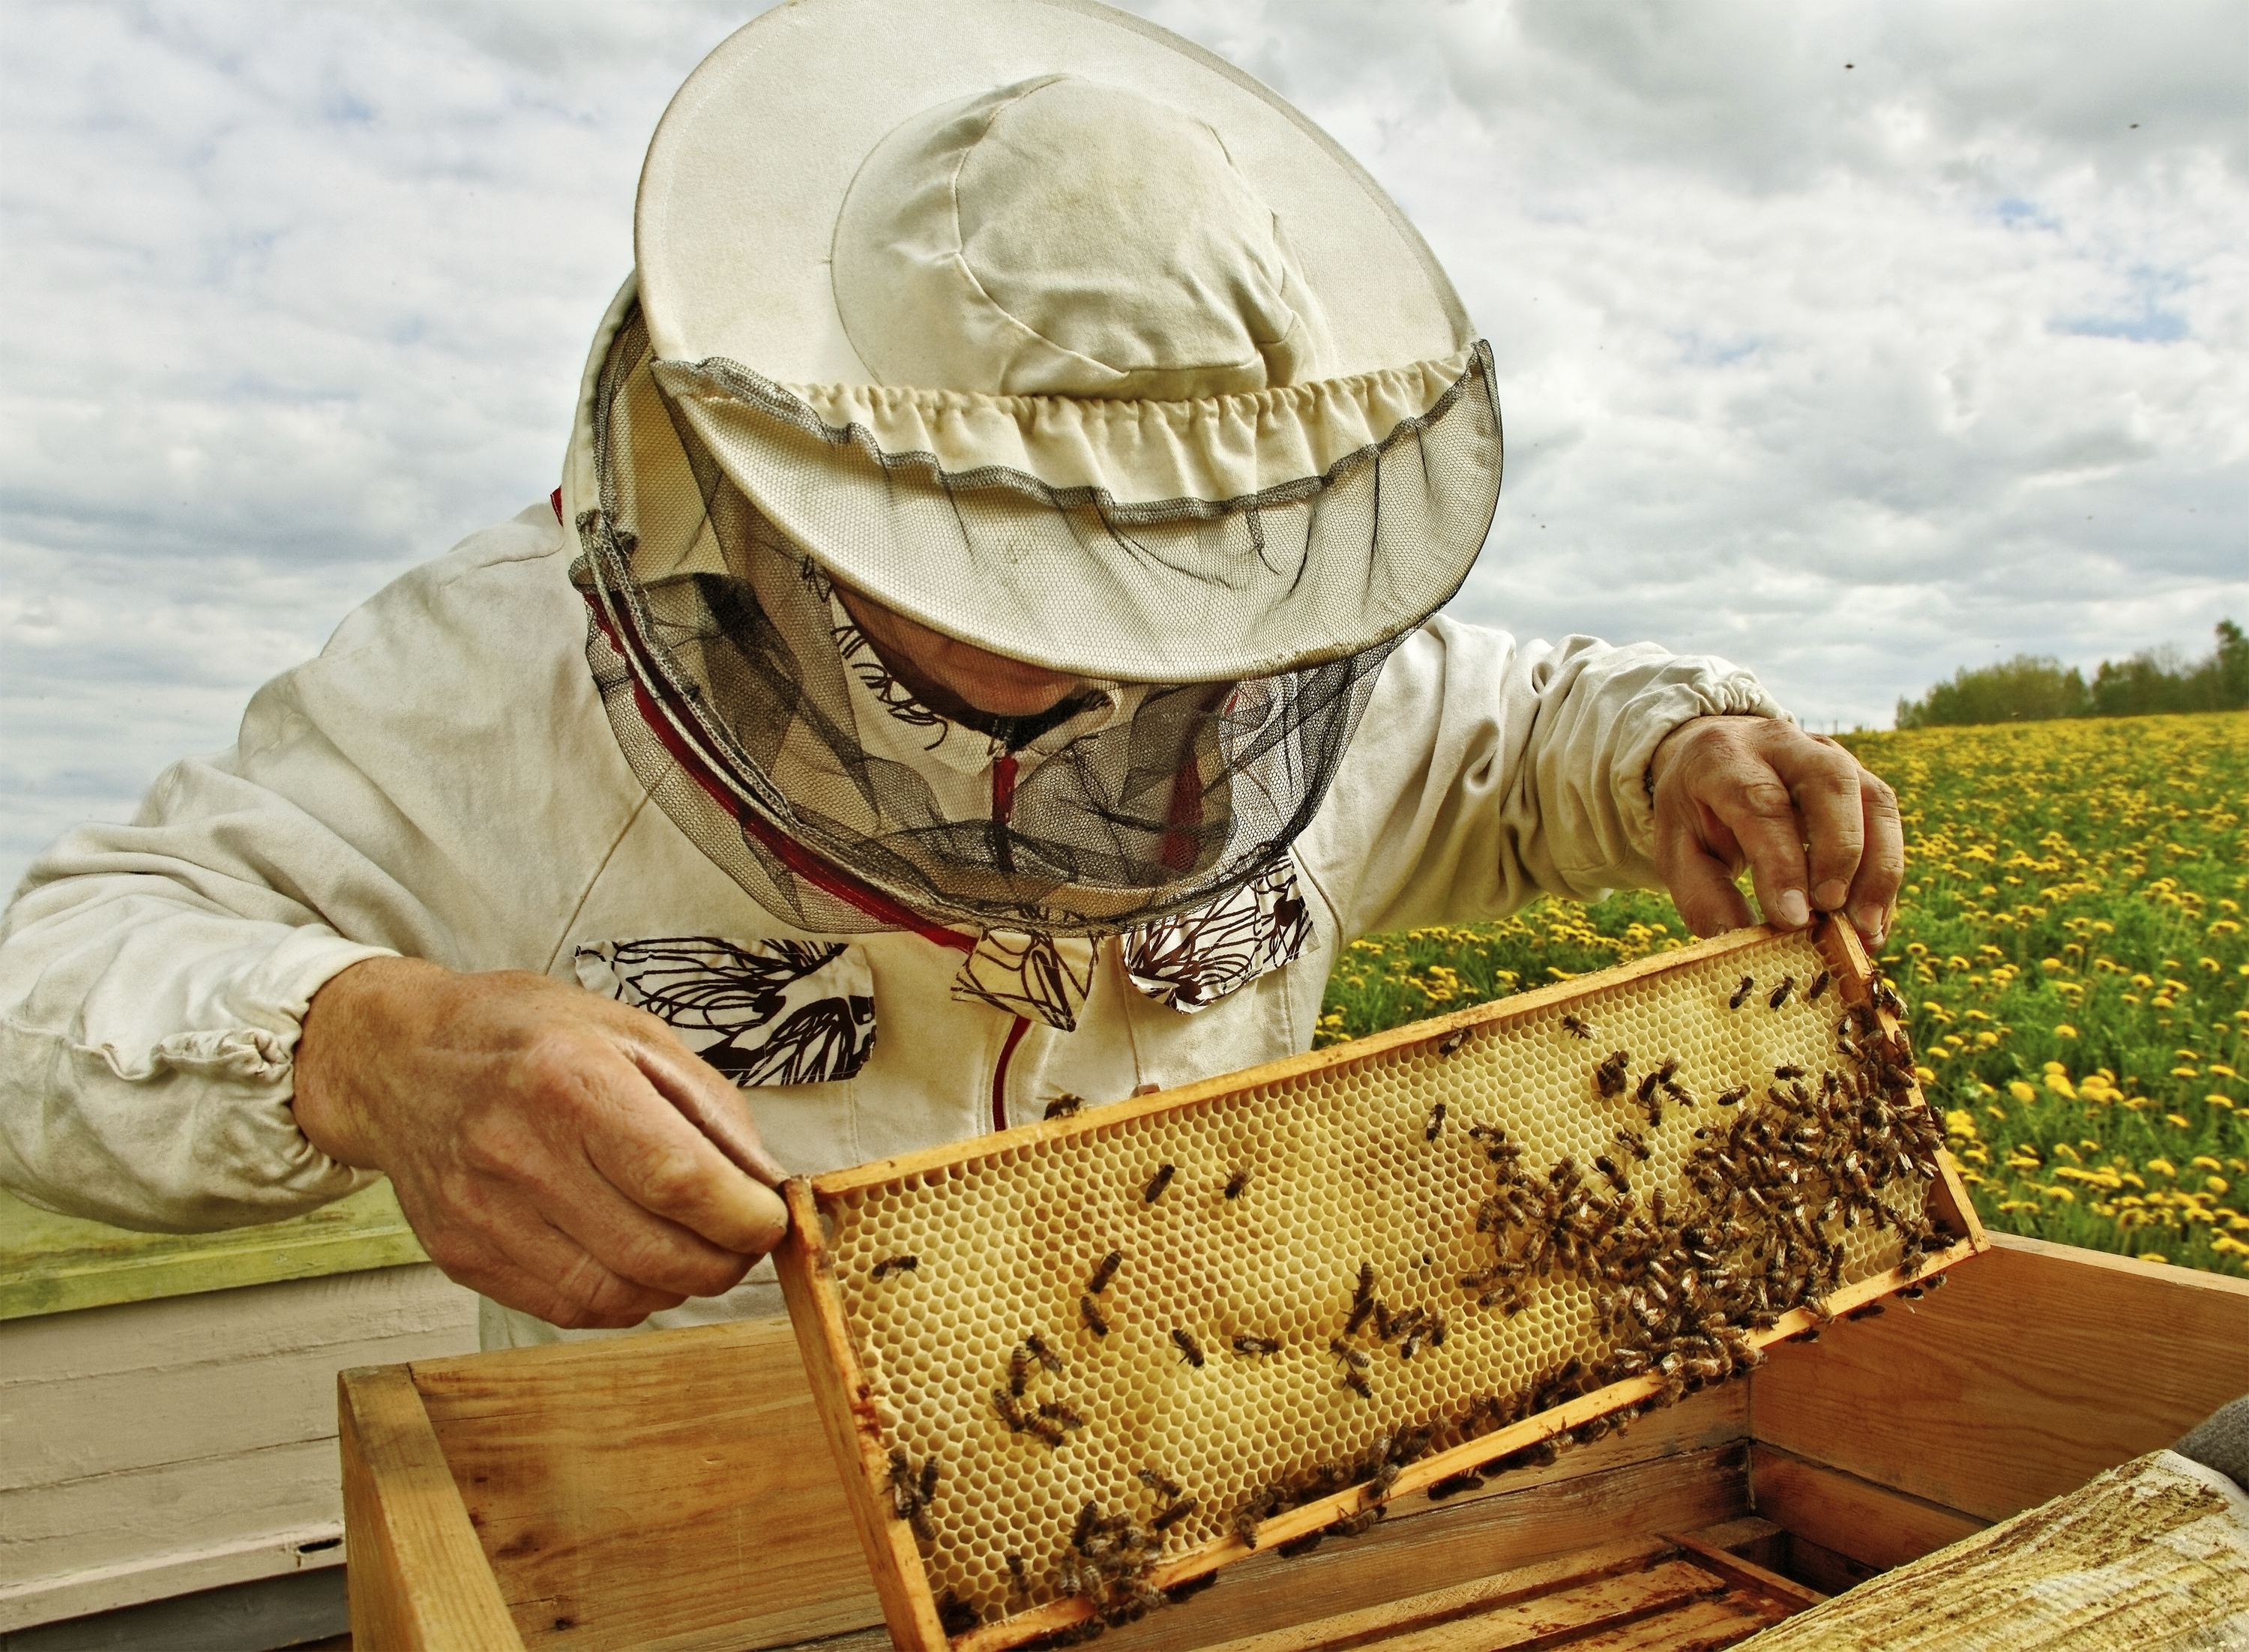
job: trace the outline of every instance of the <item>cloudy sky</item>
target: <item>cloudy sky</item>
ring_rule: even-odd
[[[1510,448],[1499,523],[1455,611],[1527,634],[1652,637],[1755,663],[1808,723],[1888,726],[1894,701],[1968,663],[2030,649],[2082,663],[2169,641],[2201,653],[2218,617],[2249,615],[2249,11],[2233,0],[1785,3],[1780,0],[1141,0],[1137,9],[1246,65],[1326,124],[1400,197],[1440,253],[1497,353]],[[169,757],[226,744],[249,688],[316,649],[347,608],[398,572],[552,488],[588,335],[629,261],[630,206],[642,148],[673,86],[755,0],[0,1],[0,862],[5,882],[69,819],[121,815]]]

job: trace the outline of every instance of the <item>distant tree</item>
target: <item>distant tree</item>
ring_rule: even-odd
[[[2019,655],[2006,662],[1979,668],[1962,668],[1950,682],[1936,683],[1922,701],[1899,700],[1895,724],[1900,729],[2023,720],[2039,720],[2084,716],[2088,709],[2087,688],[2080,673],[2053,657]]]
[[[2001,665],[1959,670],[1950,682],[1936,684],[1922,701],[1899,700],[1895,722],[1898,729],[2091,716],[2121,716],[2249,709],[2249,637],[2230,617],[2217,623],[2215,650],[2204,659],[2190,661],[2174,644],[2141,651],[2122,661],[2101,661],[2089,688],[2076,668],[2064,668],[2055,657],[2020,655]]]

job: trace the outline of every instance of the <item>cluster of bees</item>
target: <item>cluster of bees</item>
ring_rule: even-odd
[[[1833,1321],[1825,1297],[1844,1281],[1847,1233],[1861,1226],[1898,1230],[1909,1281],[1947,1237],[1929,1216],[1892,1210],[1885,1189],[1936,1179],[1943,1128],[1913,1092],[1912,1051],[1902,1032],[1884,1028],[1871,1004],[1848,1008],[1833,1028],[1840,1068],[1778,1065],[1760,1099],[1746,1083],[1713,1094],[1681,1169],[1687,1197],[1636,1187],[1668,1109],[1703,1107],[1676,1057],[1654,1059],[1633,1082],[1632,1053],[1615,1049],[1592,1068],[1597,1100],[1637,1110],[1585,1168],[1565,1155],[1540,1175],[1502,1127],[1475,1122],[1466,1128],[1496,1172],[1496,1187],[1475,1210],[1475,1231],[1493,1236],[1491,1260],[1457,1281],[1478,1309],[1517,1315],[1558,1283],[1590,1287],[1605,1352],[1558,1362],[1513,1393],[1476,1399],[1460,1417],[1377,1439],[1354,1459],[1321,1463],[1254,1492],[1227,1517],[1231,1532],[1252,1550],[1265,1521],[1358,1486],[1362,1495],[1331,1523],[1276,1547],[1288,1556],[1372,1527],[1403,1467],[1625,1379],[1655,1375],[1663,1386],[1647,1399],[1428,1487],[1433,1500],[1455,1496],[1510,1469],[1551,1463],[1563,1448],[1622,1429],[1641,1414],[1757,1368],[1764,1356],[1749,1340],[1799,1305],[1820,1325]],[[1053,1587],[1090,1605],[1091,1617],[1035,1644],[1057,1647],[1087,1640],[1214,1583],[1214,1571],[1165,1591],[1148,1581],[1169,1532],[1202,1505],[1166,1476],[1140,1470],[1152,1505],[1138,1517],[1089,1502],[1079,1511]],[[1371,1401],[1372,1361],[1364,1334],[1407,1361],[1447,1341],[1447,1317],[1428,1306],[1394,1307],[1377,1294],[1374,1267],[1363,1262],[1342,1328],[1327,1341],[1343,1387]],[[1062,1374],[1063,1361],[1035,1334],[1014,1349],[992,1404],[1009,1430],[1058,1448],[1085,1420],[1058,1402],[1034,1400],[1028,1388],[1039,1372]],[[891,1456],[891,1508],[926,1542],[937,1463],[913,1470],[901,1451]],[[1113,1250],[1095,1264],[1079,1300],[1082,1323],[1097,1338],[1111,1329],[1102,1301],[1124,1259]],[[1726,1002],[1737,1012],[1757,997],[1778,1011],[1800,991],[1792,976],[1764,990],[1746,976]],[[938,1603],[948,1635],[982,1621],[975,1607],[949,1594]],[[1032,1587],[1021,1554],[1007,1554],[1011,1599],[1028,1604]],[[1209,1355],[1184,1326],[1169,1333],[1183,1361],[1200,1369]],[[1240,1335],[1231,1351],[1251,1358],[1280,1352],[1278,1340]],[[1163,1197],[1176,1171],[1164,1163],[1140,1193],[1149,1203]],[[1567,1036],[1592,1043],[1596,1029],[1575,1012],[1560,1018]],[[1804,1003],[1820,1002],[1832,983],[1823,970],[1800,989]],[[1893,991],[1876,975],[1874,1004],[1902,1011]],[[1421,1127],[1433,1142],[1447,1123],[1440,1103]],[[913,1268],[910,1256],[876,1264],[875,1277]],[[1943,1283],[1939,1273],[1908,1286],[1909,1299]],[[1233,1200],[1248,1180],[1237,1169],[1223,1190]],[[1439,1045],[1441,1056],[1462,1047],[1465,1029]]]

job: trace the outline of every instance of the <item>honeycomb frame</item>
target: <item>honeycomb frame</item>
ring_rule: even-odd
[[[992,1652],[1047,1635],[1066,1639],[1097,1612],[1085,1594],[1056,1588],[1042,1563],[1037,1585],[1008,1585],[1002,1613],[987,1611],[995,1581],[988,1533],[966,1552],[938,1545],[932,1516],[959,1513],[949,1487],[958,1465],[929,1501],[900,1486],[894,1463],[937,1461],[932,1429],[956,1441],[973,1434],[974,1450],[1014,1463],[1019,1484],[993,1487],[979,1465],[966,1476],[982,1503],[1034,1515],[1049,1552],[1089,1491],[1081,1444],[1104,1436],[1051,1426],[1040,1439],[1022,1437],[1035,1402],[1056,1388],[1024,1354],[1027,1298],[1039,1299],[1032,1326],[1076,1373],[1104,1362],[1116,1368],[1100,1396],[1135,1440],[1160,1428],[1207,1472],[1177,1471],[1176,1479],[1200,1489],[1225,1477],[1235,1457],[1223,1425],[1240,1427],[1243,1411],[1218,1409],[1219,1434],[1181,1432],[1166,1402],[1212,1370],[1263,1395],[1298,1392],[1326,1357],[1324,1409],[1275,1401],[1259,1414],[1262,1422],[1280,1416],[1310,1436],[1326,1427],[1326,1462],[1353,1460],[1371,1437],[1386,1450],[1393,1434],[1437,1432],[1434,1453],[1381,1467],[1376,1484],[1363,1472],[1351,1483],[1269,1510],[1249,1532],[1227,1523],[1222,1497],[1180,1518],[1140,1570],[1134,1585],[1150,1597],[1190,1585],[1256,1549],[1317,1544],[1322,1532],[1364,1531],[1389,1501],[1462,1479],[1568,1436],[1582,1437],[1615,1415],[1677,1398],[1679,1381],[1653,1370],[1603,1382],[1590,1391],[1551,1393],[1527,1415],[1491,1414],[1482,1432],[1471,1418],[1463,1438],[1457,1404],[1434,1403],[1427,1388],[1359,1414],[1346,1409],[1361,1445],[1340,1454],[1334,1444],[1338,1393],[1352,1394],[1349,1366],[1328,1354],[1323,1337],[1355,1297],[1348,1263],[1365,1245],[1327,1254],[1300,1230],[1276,1235],[1273,1213],[1262,1218],[1266,1238],[1288,1238],[1261,1251],[1265,1297],[1280,1289],[1288,1300],[1257,1320],[1206,1314],[1185,1343],[1169,1335],[1182,1313],[1139,1313],[1124,1287],[1104,1280],[1093,1313],[1120,1332],[1133,1321],[1139,1333],[1128,1343],[1105,1331],[1096,1337],[1078,1303],[1099,1273],[1104,1236],[1133,1227],[1133,1237],[1186,1247],[1160,1265],[1181,1272],[1199,1223],[1212,1231],[1222,1219],[1257,1230],[1252,1191],[1269,1200],[1317,1173],[1322,1191],[1338,1193],[1345,1184],[1335,1156],[1276,1176],[1270,1160],[1253,1165],[1246,1187],[1221,1173],[1245,1159],[1244,1131],[1287,1100],[1305,1099],[1324,1086],[1354,1087],[1348,1117],[1369,1133],[1386,1121],[1389,1135],[1439,1154],[1441,1135],[1453,1135],[1454,1155],[1475,1171],[1476,1147],[1494,1138],[1470,1136],[1468,1109],[1434,1117],[1434,1097],[1450,1096],[1457,1107],[1463,1083],[1505,1089],[1503,1056],[1585,1070],[1573,1093],[1505,1096],[1498,1132],[1522,1128],[1537,1161],[1559,1142],[1584,1153],[1585,1132],[1632,1119],[1636,1089],[1605,1095],[1593,1073],[1609,1043],[1600,1029],[1636,1015],[1670,1018],[1665,1025],[1715,1025],[1736,1045],[1733,1066],[1722,1074],[1690,1065],[1682,1071],[1702,1092],[1664,1120],[1661,1100],[1645,1132],[1652,1148],[1643,1186],[1687,1197],[1688,1129],[1722,1120],[1711,1080],[1767,1070],[1825,1057],[1838,1036],[1821,1032],[1817,1051],[1804,1035],[1835,1024],[1838,1010],[1862,1018],[1867,1043],[1907,1051],[1895,1018],[1877,991],[1877,976],[1849,926],[1821,921],[1809,933],[1751,929],[1346,1044],[1030,1126],[786,1183],[792,1231],[775,1258],[801,1351],[895,1645],[913,1652]],[[1944,1240],[1902,1267],[1881,1260],[1898,1249],[1885,1222],[1871,1251],[1864,1227],[1856,1230],[1856,1260],[1843,1269],[1844,1240],[1837,1240],[1832,1288],[1765,1317],[1771,1323],[1738,1336],[1735,1351],[1752,1364],[1770,1344],[1817,1332],[1817,1326],[1988,1247],[1950,1156],[1936,1152],[1920,1210],[1936,1223]],[[1452,1335],[1444,1354],[1470,1343],[1481,1326],[1504,1321],[1481,1346],[1488,1361],[1468,1386],[1541,1393],[1523,1384],[1523,1347],[1590,1348],[1611,1332],[1588,1333],[1590,1290],[1582,1281],[1541,1286],[1526,1311],[1478,1307],[1454,1248],[1440,1265],[1423,1251],[1425,1297],[1444,1298]],[[1061,1258],[1043,1285],[1021,1278],[1021,1257],[1033,1245],[997,1244],[1017,1265],[961,1278],[959,1256],[921,1262],[933,1228],[944,1234],[960,1216],[988,1242],[993,1237],[973,1202],[980,1196],[1008,1200],[1010,1184],[1029,1189],[1049,1176],[1048,1193],[1071,1207],[1060,1219],[1049,1210],[1028,1230],[1036,1240],[1076,1239],[1076,1247],[1037,1253]],[[1791,1000],[1772,1007],[1764,987],[1740,1009],[1718,1010],[1710,1003],[1713,981],[1731,981],[1735,970],[1771,982],[1774,968],[1800,984]],[[943,1362],[934,1382],[893,1382],[886,1374],[886,1354],[896,1354],[902,1338]],[[1125,1142],[1136,1169],[1131,1177],[1112,1176],[1101,1200],[1056,1193],[1087,1188],[1084,1155],[1106,1153],[1112,1169]],[[1886,1066],[1891,1097],[1926,1108],[1907,1055]],[[1381,1359],[1385,1376],[1417,1379],[1439,1368],[1441,1350],[1423,1347],[1418,1368],[1400,1359]],[[1102,1505],[1127,1498],[1120,1473],[1127,1448],[1107,1450]],[[1470,1252],[1488,1242],[1503,1256],[1516,1223],[1495,1217],[1489,1240],[1451,1233]],[[913,1306],[965,1282],[981,1308]],[[1277,1329],[1283,1348],[1236,1353],[1228,1331],[1258,1342]],[[1814,969],[1829,975],[1833,986],[1816,1006],[1803,997]],[[984,1601],[972,1626],[947,1625],[964,1597]],[[1465,1226],[1469,1207],[1444,1205],[1434,1219],[1451,1229]],[[935,1241],[985,1258],[985,1244],[965,1237]],[[1579,1013],[1594,1031],[1591,1039],[1566,1031],[1563,1018]],[[1523,1115],[1551,1107],[1558,1122],[1523,1128]],[[1367,1349],[1393,1353],[1388,1334],[1372,1343],[1355,1325],[1352,1333]],[[942,1314],[947,1326],[937,1333],[916,1325],[917,1315]],[[1360,1154],[1353,1197],[1374,1182]],[[1019,1418],[1008,1422],[1008,1387],[1023,1396]],[[1496,1370],[1517,1372],[1512,1382],[1483,1383]],[[1486,1099],[1475,1116],[1481,1128],[1493,1114]],[[1462,1177],[1448,1171],[1449,1192],[1459,1194]],[[1162,1474],[1176,1472],[1180,1452],[1174,1451]],[[913,1258],[903,1272],[893,1265],[899,1256]],[[1539,1038],[1562,1052],[1539,1053]],[[1020,1241],[1025,1233],[1012,1228],[1003,1238]],[[1655,1070],[1644,1050],[1638,1066]],[[1551,1340],[1574,1331],[1576,1343]],[[1173,1486],[1171,1506],[1186,1500]]]

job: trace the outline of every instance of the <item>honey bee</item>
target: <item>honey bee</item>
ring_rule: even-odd
[[[1371,1385],[1365,1376],[1356,1368],[1345,1371],[1343,1379],[1345,1385],[1364,1400],[1372,1401],[1373,1395]]]
[[[1246,1188],[1249,1176],[1248,1171],[1237,1168],[1230,1176],[1222,1190],[1224,1197],[1229,1201],[1236,1200]]]
[[[1431,1501],[1440,1501],[1460,1493],[1479,1489],[1484,1482],[1479,1470],[1468,1470],[1435,1481],[1427,1490],[1427,1494]]]
[[[1063,1375],[1065,1369],[1063,1363],[1043,1340],[1035,1333],[1026,1337],[1023,1346],[1027,1352],[1050,1374]]]
[[[1823,968],[1813,977],[1807,988],[1805,996],[1806,1003],[1816,1002],[1824,995],[1832,980],[1831,972]]]
[[[995,1410],[1011,1433],[1022,1433],[1027,1427],[1030,1415],[1016,1397],[1001,1389],[994,1389],[992,1397]]]
[[[1056,1421],[1039,1416],[1026,1416],[1022,1429],[1051,1448],[1059,1447],[1067,1443],[1067,1436],[1063,1426]]]
[[[1017,1596],[1028,1595],[1030,1587],[1024,1559],[1021,1554],[1010,1552],[1004,1556],[1005,1561],[1011,1580],[1011,1594]]]
[[[1661,1081],[1657,1072],[1651,1070],[1640,1081],[1636,1093],[1636,1099],[1641,1107],[1646,1107],[1654,1104]]]
[[[1784,1064],[1774,1068],[1774,1076],[1780,1080],[1798,1080],[1805,1076],[1805,1068],[1794,1064]]]
[[[1345,1336],[1355,1335],[1374,1313],[1376,1306],[1373,1295],[1373,1270],[1371,1263],[1363,1262],[1359,1272],[1351,1309],[1345,1328]]]
[[[1232,1533],[1248,1549],[1254,1551],[1257,1546],[1257,1530],[1261,1520],[1255,1507],[1246,1506],[1236,1511],[1231,1522]]]
[[[1730,1088],[1713,1098],[1715,1106],[1730,1107],[1737,1105],[1748,1098],[1752,1087],[1748,1085],[1739,1085]]]
[[[1008,1390],[1012,1396],[1020,1397],[1025,1393],[1032,1361],[1028,1351],[1019,1347],[1011,1354],[1008,1370]]]
[[[1448,1333],[1448,1323],[1442,1314],[1434,1314],[1429,1317],[1427,1335],[1429,1345],[1433,1347],[1443,1347]]]
[[[1135,1470],[1135,1477],[1168,1502],[1178,1498],[1183,1495],[1183,1487],[1153,1470],[1141,1469]]]
[[[1205,1356],[1201,1347],[1191,1333],[1183,1328],[1174,1328],[1170,1333],[1171,1339],[1179,1348],[1188,1364],[1194,1368],[1201,1368],[1205,1363]]]
[[[1089,1282],[1088,1290],[1090,1294],[1097,1296],[1107,1289],[1121,1265],[1123,1258],[1120,1251],[1112,1250],[1101,1261]]]
[[[1449,1057],[1458,1052],[1468,1038],[1470,1029],[1463,1027],[1456,1030],[1441,1039],[1436,1046],[1436,1053],[1441,1057]]]
[[[1640,1133],[1620,1128],[1616,1133],[1616,1141],[1639,1160],[1644,1162],[1651,1159],[1652,1150]]]
[[[870,1280],[878,1282],[893,1274],[917,1271],[918,1265],[918,1256],[906,1254],[880,1259],[874,1264],[870,1271]]]
[[[1083,1097],[1065,1092],[1058,1094],[1046,1105],[1042,1116],[1047,1121],[1076,1115],[1087,1105]]]
[[[1597,1066],[1594,1076],[1600,1095],[1606,1099],[1613,1099],[1623,1093],[1627,1083],[1627,1071],[1630,1059],[1627,1051],[1614,1051]]]
[[[1441,1130],[1448,1110],[1448,1103],[1441,1101],[1434,1105],[1424,1130],[1425,1141],[1434,1141]]]
[[[1400,1344],[1400,1352],[1401,1359],[1409,1360],[1420,1350],[1427,1334],[1423,1330],[1418,1328],[1406,1333]]]
[[[1877,1301],[1863,1305],[1847,1313],[1843,1317],[1849,1321],[1859,1321],[1881,1316],[1886,1312],[1885,1306]]]
[[[1098,1337],[1106,1337],[1111,1328],[1090,1295],[1083,1295],[1080,1301],[1081,1315],[1086,1327]]]
[[[1167,1162],[1159,1166],[1145,1189],[1145,1201],[1152,1203],[1160,1198],[1175,1176],[1177,1166]]]
[[[1776,988],[1768,999],[1770,1008],[1778,1010],[1785,1006],[1795,987],[1795,981],[1792,975],[1784,975],[1780,984]]]
[[[1150,1524],[1152,1530],[1157,1532],[1166,1532],[1190,1516],[1199,1508],[1199,1500],[1192,1498],[1180,1498],[1153,1517]]]
[[[1741,979],[1738,985],[1728,1001],[1728,1008],[1737,1011],[1741,1008],[1754,989],[1754,977],[1745,975]]]
[[[1236,1353],[1249,1355],[1268,1355],[1279,1353],[1283,1345],[1278,1340],[1251,1335],[1240,1335],[1232,1339],[1232,1347]]]
[[[1086,1426],[1084,1418],[1069,1407],[1059,1402],[1042,1402],[1037,1408],[1038,1416],[1068,1429],[1079,1429]]]
[[[1329,1346],[1331,1353],[1343,1361],[1347,1366],[1355,1369],[1365,1369],[1371,1363],[1369,1356],[1352,1347],[1339,1338],[1331,1339]]]

